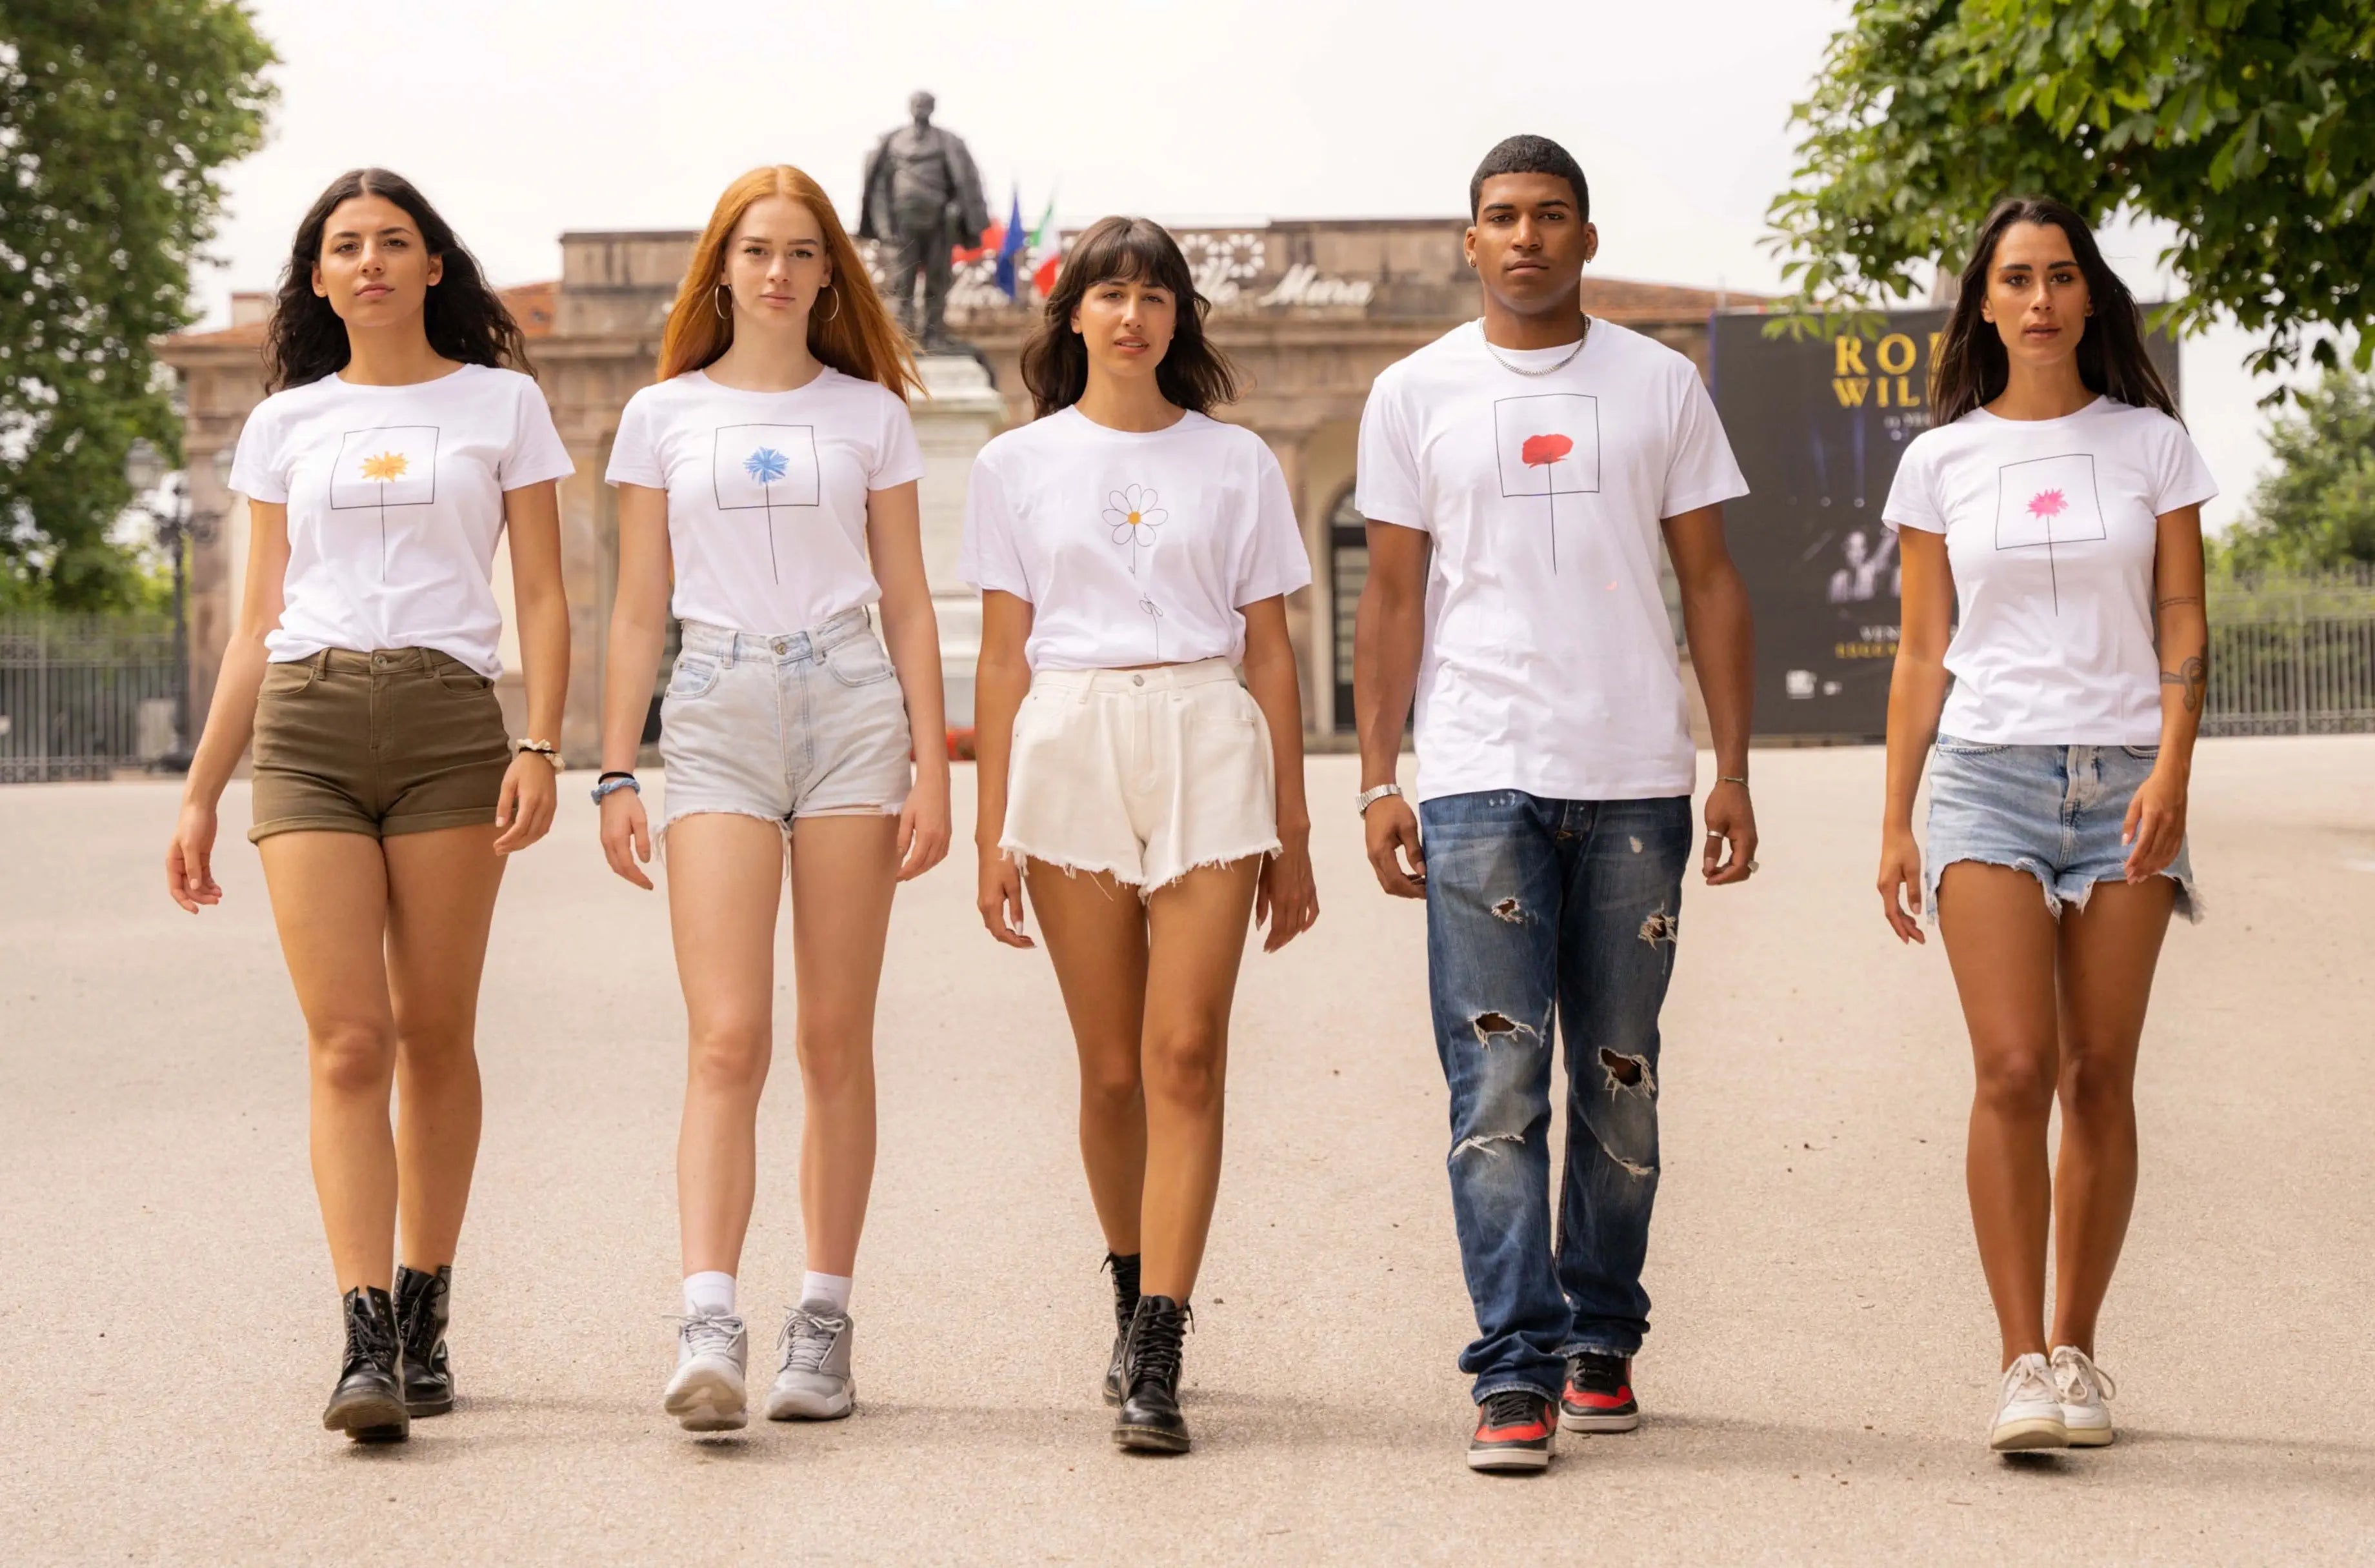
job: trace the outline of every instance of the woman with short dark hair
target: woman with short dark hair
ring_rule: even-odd
[[[169,893],[186,911],[220,902],[210,865],[219,796],[254,737],[253,823],[284,952],[308,1028],[313,1173],[345,1314],[346,1356],[324,1423],[362,1442],[407,1438],[410,1417],[450,1410],[455,1389],[445,1347],[452,1271],[480,1131],[474,1019],[490,920],[507,855],[537,842],[550,825],[570,654],[555,486],[573,467],[526,361],[519,328],[448,225],[408,183],[383,170],[355,170],[330,184],[301,223],[265,339],[269,395],[246,419],[230,483],[249,500],[248,579],[166,861]],[[490,584],[495,548],[507,534],[526,692],[528,738],[510,739],[494,690],[503,618]],[[404,1113],[390,1127],[391,1088]]]
[[[1901,544],[1903,626],[1890,697],[1880,896],[1900,941],[1921,942],[1920,911],[1941,925],[1970,1034],[1977,1075],[1966,1168],[1975,1230],[2003,1339],[2003,1382],[1990,1444],[1998,1450],[2109,1444],[2110,1381],[2096,1365],[2097,1325],[2134,1201],[2137,1163],[2133,1076],[2153,975],[2171,911],[2201,918],[2185,836],[2190,767],[2204,700],[2207,641],[2199,508],[2216,489],[2145,350],[2140,312],[2078,214],[2057,200],[2015,199],[1999,205],[1978,235],[1932,376],[1932,427],[1908,445],[1883,516]],[[1910,820],[1927,752],[1932,796],[1926,865]],[[2046,1133],[2057,1095],[2064,1116],[2059,1160],[2049,1171]],[[2047,1334],[2045,1282],[2049,1231],[2054,1242],[2055,1314]]]
[[[1206,414],[1235,395],[1236,377],[1204,335],[1205,301],[1173,236],[1145,218],[1106,218],[1073,242],[1022,365],[1039,418],[990,442],[972,471],[962,570],[983,591],[984,628],[977,678],[979,909],[993,937],[1023,948],[1023,891],[1037,909],[1076,1038],[1081,1079],[1081,1146],[1114,1278],[1117,1335],[1104,1382],[1122,1448],[1182,1453],[1190,1440],[1178,1403],[1182,1342],[1219,1182],[1229,1017],[1249,915],[1266,919],[1274,951],[1317,918],[1302,772],[1299,693],[1283,596],[1309,582],[1309,566],[1280,465],[1258,436]]]

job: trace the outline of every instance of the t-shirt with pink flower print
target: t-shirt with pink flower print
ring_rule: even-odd
[[[997,436],[978,455],[970,478],[961,555],[962,576],[977,588],[1014,594],[1034,607],[1026,656],[1032,668],[1090,669],[1243,657],[1245,606],[1302,588],[1311,581],[1310,566],[1280,464],[1257,434],[1191,411],[1161,431],[1135,432],[1108,429],[1069,408]]]
[[[1958,601],[1958,624],[1944,660],[1955,682],[1940,719],[1941,733],[1976,743],[2036,745],[2153,745],[2160,738],[2160,686],[2153,607],[2158,516],[2213,498],[2217,489],[2183,425],[2165,414],[2103,397],[2066,418],[2010,421],[1980,409],[1915,437],[1904,452],[1882,519],[1890,527],[1944,534]]]

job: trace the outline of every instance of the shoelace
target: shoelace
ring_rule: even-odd
[[[2003,1404],[2017,1400],[2053,1403],[2061,1403],[2062,1394],[2049,1369],[2041,1363],[2041,1359],[2032,1353],[2018,1359],[2003,1374]]]
[[[671,1320],[679,1324],[684,1342],[693,1354],[730,1354],[735,1339],[744,1332],[744,1320],[737,1315],[700,1315],[673,1316]]]
[[[349,1367],[365,1360],[384,1364],[392,1361],[397,1350],[399,1337],[392,1318],[374,1312],[369,1298],[359,1295],[349,1304],[347,1316]]]
[[[2110,1375],[2075,1347],[2064,1346],[2057,1349],[2050,1362],[2061,1397],[2066,1404],[2091,1405],[2107,1401],[2116,1397],[2116,1385]]]
[[[801,1308],[791,1309],[778,1340],[785,1371],[819,1372],[837,1336],[846,1328],[849,1320],[845,1315],[811,1314]]]
[[[1482,1424],[1487,1428],[1497,1429],[1518,1426],[1539,1420],[1538,1396],[1525,1389],[1507,1389],[1489,1396],[1484,1402]]]
[[[1149,1311],[1142,1309],[1145,1321],[1132,1345],[1130,1369],[1132,1383],[1150,1376],[1173,1385],[1182,1373],[1184,1334],[1192,1323],[1192,1312],[1185,1308]]]
[[[1575,1358],[1574,1379],[1577,1386],[1592,1391],[1613,1395],[1625,1385],[1626,1377],[1625,1359],[1600,1352],[1581,1351]]]

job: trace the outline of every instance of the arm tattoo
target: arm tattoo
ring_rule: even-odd
[[[2204,657],[2197,655],[2184,660],[2178,671],[2162,670],[2159,682],[2165,686],[2182,687],[2184,706],[2188,713],[2197,713],[2202,706],[2206,684],[2206,663]]]

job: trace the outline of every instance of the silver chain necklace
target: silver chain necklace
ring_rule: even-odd
[[[1483,340],[1488,352],[1501,366],[1514,373],[1529,377],[1541,377],[1553,374],[1564,369],[1578,356],[1588,340],[1592,320],[1587,314],[1582,316],[1584,331],[1566,356],[1554,363],[1539,369],[1529,369],[1513,363],[1504,357],[1487,339]]]

